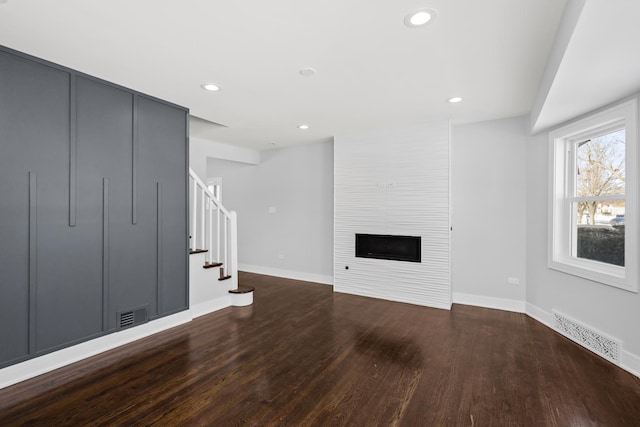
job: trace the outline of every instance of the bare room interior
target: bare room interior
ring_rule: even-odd
[[[635,426],[640,416],[640,261],[640,54],[640,3],[630,0],[488,0],[425,0],[220,2],[0,0],[0,425],[90,425],[457,426],[508,425],[537,426]]]

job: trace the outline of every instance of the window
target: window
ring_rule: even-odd
[[[638,116],[637,100],[633,99],[601,112],[567,125],[550,133],[551,176],[550,229],[549,267],[571,274],[632,291],[637,292],[638,240],[637,236],[638,218],[637,196],[638,180]]]
[[[222,177],[212,177],[214,178],[209,178],[207,181],[207,187],[218,200],[221,201],[222,195]]]

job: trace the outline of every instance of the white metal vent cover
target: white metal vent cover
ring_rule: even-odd
[[[554,326],[557,331],[579,344],[608,360],[613,362],[619,365],[620,342],[563,314],[553,310],[554,322]]]

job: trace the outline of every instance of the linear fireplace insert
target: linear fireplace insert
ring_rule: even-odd
[[[383,259],[414,262],[421,262],[421,237],[409,236],[385,235],[363,234],[356,234],[355,249],[356,257]]]

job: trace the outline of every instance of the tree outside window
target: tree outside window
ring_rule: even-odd
[[[587,140],[576,142],[575,147],[576,166],[575,171],[575,187],[577,207],[576,257],[623,266],[625,242],[624,224],[625,202],[625,128],[613,130]],[[603,200],[604,196],[609,200]]]

